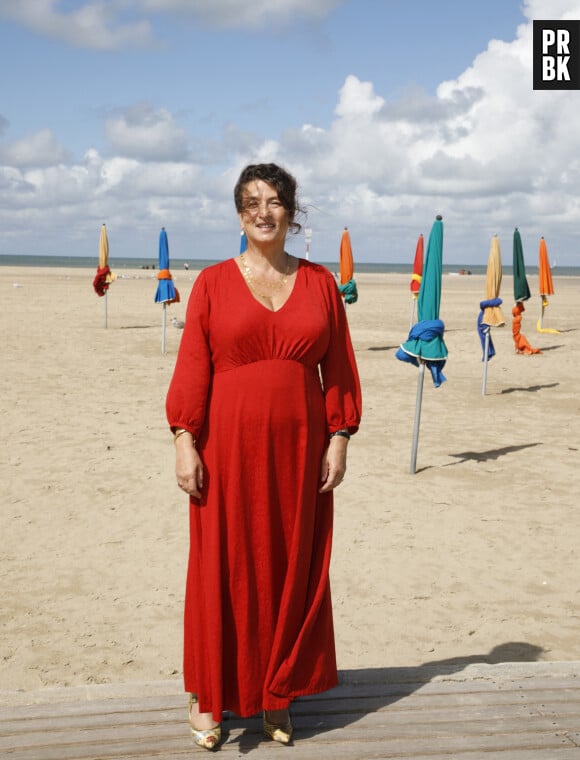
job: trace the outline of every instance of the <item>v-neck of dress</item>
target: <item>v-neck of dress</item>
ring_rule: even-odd
[[[241,279],[244,288],[250,298],[264,310],[272,314],[276,314],[283,310],[291,299],[295,290],[302,267],[302,261],[298,258],[298,264],[292,288],[286,299],[278,309],[270,309],[258,299],[250,287],[235,259],[231,259],[233,265],[236,269]]]

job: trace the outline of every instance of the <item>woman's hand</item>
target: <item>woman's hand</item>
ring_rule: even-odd
[[[183,491],[196,498],[200,498],[203,485],[203,465],[199,454],[194,445],[191,433],[183,433],[175,440],[176,456],[176,472],[177,484]]]
[[[346,471],[346,466],[348,439],[342,436],[333,436],[330,440],[329,445],[323,455],[321,469],[321,486],[318,492],[325,493],[331,491],[342,482]]]

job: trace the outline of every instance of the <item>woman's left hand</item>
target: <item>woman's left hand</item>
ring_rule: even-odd
[[[321,486],[318,492],[323,493],[331,491],[342,482],[346,471],[346,466],[348,439],[342,436],[333,436],[330,440],[329,445],[324,454],[322,459],[321,474]]]

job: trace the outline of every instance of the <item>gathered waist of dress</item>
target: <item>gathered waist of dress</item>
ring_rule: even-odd
[[[299,359],[271,357],[272,358],[264,358],[247,361],[241,361],[229,363],[225,362],[219,366],[214,367],[214,376],[221,374],[243,369],[249,367],[257,367],[260,365],[269,365],[270,367],[274,364],[289,365],[294,365],[310,372],[318,377],[318,364],[313,365],[305,362]]]

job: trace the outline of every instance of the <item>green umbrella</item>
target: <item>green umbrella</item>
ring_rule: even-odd
[[[512,329],[513,337],[517,353],[524,354],[531,354],[540,353],[540,350],[531,347],[528,341],[521,331],[522,314],[525,310],[523,302],[531,297],[530,291],[526,277],[522,246],[520,234],[518,228],[515,228],[514,234],[513,257],[513,271],[514,293],[515,306],[512,309]]]
[[[521,237],[517,226],[514,231],[513,242],[513,274],[514,296],[515,302],[522,302],[529,299],[531,295],[526,276]]]
[[[407,339],[396,353],[396,358],[418,365],[424,361],[430,369],[435,387],[439,387],[445,380],[442,371],[448,352],[443,338],[444,326],[439,319],[442,279],[443,221],[439,214],[432,226],[429,238],[417,304],[418,322],[412,327]]]
[[[425,366],[429,367],[435,387],[439,387],[445,380],[442,370],[445,365],[448,352],[443,338],[444,324],[439,318],[442,280],[443,218],[438,214],[432,228],[429,238],[418,299],[418,321],[411,329],[407,340],[400,346],[395,355],[397,359],[419,366],[419,371],[410,470],[411,474],[415,474]]]

